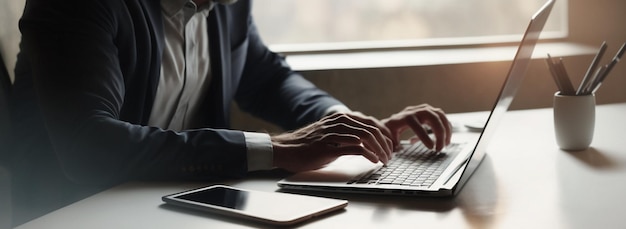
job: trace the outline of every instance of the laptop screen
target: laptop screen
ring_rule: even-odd
[[[522,39],[505,81],[484,129],[473,153],[470,157],[470,161],[467,163],[466,168],[461,177],[458,184],[455,188],[454,195],[458,193],[479,165],[485,155],[487,146],[504,114],[508,109],[523,79],[530,62],[532,54],[541,32],[554,4],[555,0],[548,0],[532,18]]]

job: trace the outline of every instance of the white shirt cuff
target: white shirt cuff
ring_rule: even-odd
[[[273,152],[270,135],[265,133],[244,132],[246,142],[247,152],[247,159],[248,171],[266,170],[274,168],[273,163]]]

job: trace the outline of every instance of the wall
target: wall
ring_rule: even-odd
[[[4,58],[10,76],[13,78],[13,71],[17,53],[19,51],[18,44],[19,46],[20,34],[18,28],[18,20],[22,13],[22,10],[24,6],[25,0],[0,0],[0,53]]]

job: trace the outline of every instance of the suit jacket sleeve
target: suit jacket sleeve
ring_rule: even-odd
[[[248,39],[249,45],[246,63],[236,97],[239,106],[243,110],[263,119],[276,124],[287,130],[295,129],[320,119],[330,106],[341,104],[340,102],[305,79],[289,67],[282,56],[272,52],[262,43],[254,23],[250,22]]]
[[[251,17],[249,1],[241,0],[230,6],[217,5],[214,11],[218,16],[228,23],[229,34],[235,34],[229,38],[233,56],[245,56],[240,59],[233,58],[233,73],[231,79],[238,87],[232,90],[236,91],[235,98],[241,109],[263,119],[278,125],[287,130],[298,128],[321,118],[330,106],[341,104],[338,100],[318,88],[291,69],[285,61],[283,57],[270,51],[263,42]],[[239,70],[236,66],[242,63],[243,68]],[[238,36],[243,33],[246,36]]]

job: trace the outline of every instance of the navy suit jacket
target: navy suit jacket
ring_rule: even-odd
[[[49,158],[42,166],[59,169],[72,181],[82,183],[109,184],[131,179],[205,179],[244,176],[247,171],[246,147],[243,132],[228,129],[231,103],[235,100],[242,110],[279,125],[286,129],[294,129],[319,119],[328,107],[341,103],[291,70],[280,56],[268,50],[260,38],[250,14],[251,2],[243,0],[231,5],[216,5],[207,19],[209,23],[210,51],[213,77],[205,104],[205,125],[192,130],[177,132],[147,126],[160,75],[161,58],[164,40],[160,2],[156,0],[28,0],[19,26],[23,35],[16,71],[13,99],[13,116],[15,125],[17,164],[22,165]],[[33,148],[35,143],[50,146]]]

